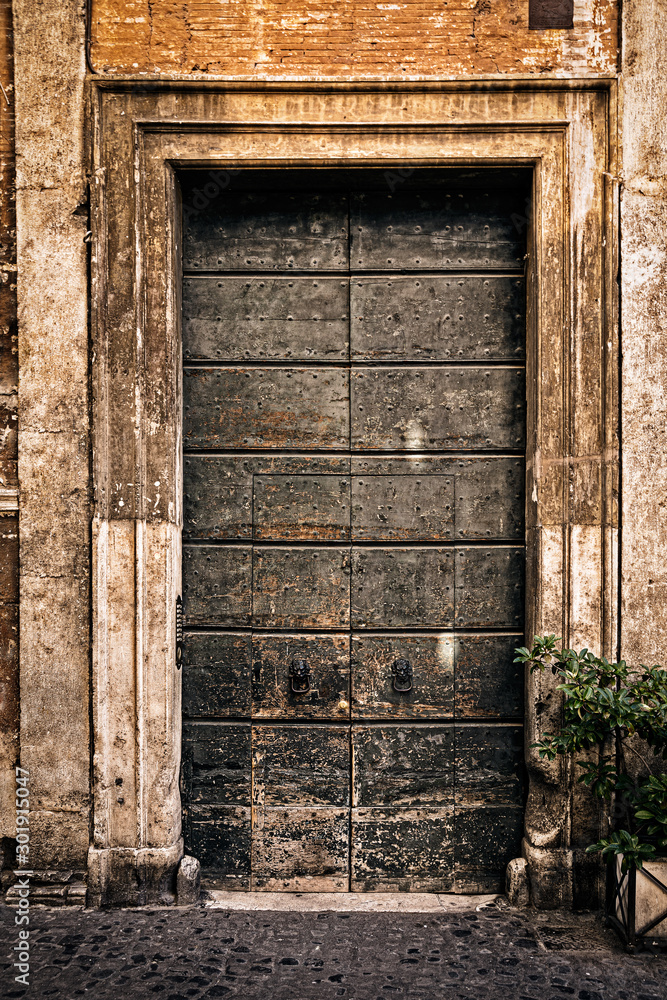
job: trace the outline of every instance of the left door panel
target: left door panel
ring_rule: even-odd
[[[199,859],[210,887],[345,891],[349,885],[350,770],[350,465],[348,197],[346,193],[245,192],[222,198],[185,227],[183,267],[183,434],[184,462],[183,590],[185,633],[183,677],[183,800],[186,847]]]

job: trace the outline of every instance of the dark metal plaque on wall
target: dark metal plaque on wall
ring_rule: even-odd
[[[529,29],[567,29],[573,27],[573,14],[574,0],[529,0]]]

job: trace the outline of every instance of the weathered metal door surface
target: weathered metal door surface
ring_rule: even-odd
[[[505,863],[519,852],[523,810],[522,680],[512,661],[523,634],[525,394],[524,175],[415,171],[408,177],[380,171],[245,173],[203,209],[206,174],[183,175],[184,514],[183,591],[186,630],[183,679],[183,796],[186,849],[200,859],[209,884],[242,889],[487,891],[502,888]]]

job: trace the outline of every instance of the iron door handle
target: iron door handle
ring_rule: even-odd
[[[413,669],[411,663],[406,659],[400,658],[395,660],[392,666],[392,681],[393,689],[400,693],[407,693],[412,689],[413,683]]]
[[[291,661],[289,672],[290,676],[290,685],[292,693],[297,694],[304,694],[310,692],[310,667],[305,659],[296,658]]]

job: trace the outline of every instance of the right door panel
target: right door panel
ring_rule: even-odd
[[[351,680],[352,750],[351,887],[358,890],[487,892],[501,889],[505,865],[519,850],[523,818],[522,679],[512,660],[523,630],[524,602],[525,288],[522,274],[524,250],[499,191],[410,190],[408,184],[400,190],[359,194],[352,198],[350,311],[351,559]]]

